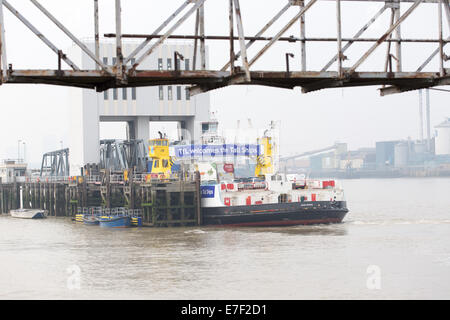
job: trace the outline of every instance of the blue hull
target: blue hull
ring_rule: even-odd
[[[99,219],[100,227],[115,228],[125,228],[130,227],[131,223],[131,218],[127,216],[121,216],[119,217],[115,217],[101,218]]]

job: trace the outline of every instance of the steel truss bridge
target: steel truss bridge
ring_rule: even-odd
[[[102,35],[116,39],[116,64],[105,65],[99,55],[100,38],[99,29],[99,0],[92,0],[94,22],[93,31],[95,42],[95,51],[91,50],[61,22],[64,17],[56,17],[37,0],[28,0],[95,62],[96,70],[82,70],[58,47],[11,4],[12,0],[0,0],[0,84],[16,83],[32,83],[91,88],[100,92],[110,88],[184,84],[190,86],[191,95],[231,85],[259,85],[284,88],[301,87],[304,93],[329,88],[381,85],[381,95],[450,84],[450,69],[445,68],[450,56],[445,54],[444,48],[450,41],[450,37],[443,37],[450,29],[450,0],[291,0],[279,1],[280,9],[270,21],[261,21],[261,30],[250,37],[244,30],[245,17],[241,12],[240,2],[254,0],[213,0],[226,2],[228,7],[223,13],[229,22],[229,35],[206,35],[205,30],[205,0],[180,0],[180,7],[149,34],[145,29],[143,34],[122,34],[121,0],[110,1],[115,4],[115,33]],[[15,70],[7,59],[7,42],[14,34],[5,32],[4,13],[8,10],[58,56],[58,70]],[[140,70],[141,63],[168,39],[181,39],[192,40],[195,48],[192,59],[194,66],[193,70]],[[290,71],[289,59],[293,54],[286,54],[286,69],[278,71],[254,70],[253,66],[275,43],[285,41],[299,44],[301,64],[300,70]],[[306,23],[305,14],[321,1],[335,1],[335,32],[327,37],[321,38],[306,37],[305,29]],[[429,39],[402,39],[401,26],[415,10],[425,5],[435,8],[436,15],[420,17],[423,22],[437,21],[437,30]],[[355,31],[352,37],[343,37],[342,23],[353,23],[342,19],[341,4],[345,1],[359,9],[370,3],[380,5],[379,11],[365,24]],[[426,60],[413,71],[404,71],[402,66],[405,55],[415,54],[402,49],[402,44],[407,43],[435,43],[435,48]],[[334,43],[336,48],[328,63],[319,70],[308,70],[307,59],[315,59],[307,55],[306,45],[313,42]],[[229,58],[220,70],[206,70],[206,41],[227,41],[229,45]],[[364,33],[386,11],[390,16],[390,23],[382,34],[374,38],[363,38]],[[377,71],[363,69],[368,58],[382,45],[386,48],[385,60],[379,61],[385,69]],[[124,38],[142,39],[141,45],[127,57],[123,55],[122,44]],[[195,15],[195,23],[192,34],[176,34],[177,29],[190,17]],[[345,53],[353,44],[362,42],[370,43],[370,48],[350,57]],[[280,28],[268,34],[287,12],[295,10],[296,14]],[[250,56],[248,49],[257,42],[264,42],[264,46],[254,56]],[[300,26],[298,37],[285,35],[295,23]],[[431,61],[438,62],[437,70],[430,72],[422,71]],[[343,66],[346,60],[351,61],[348,68]],[[250,14],[257,15],[258,9]]]
[[[69,176],[69,149],[65,148],[67,149],[63,149],[46,153],[43,156],[41,165],[40,176],[43,177],[53,176],[60,177]]]
[[[120,140],[106,139],[100,141],[100,169],[107,169],[111,171],[117,171],[122,172],[127,169],[133,168],[139,172],[146,172],[147,168],[146,164],[148,159],[145,145],[143,140]]]

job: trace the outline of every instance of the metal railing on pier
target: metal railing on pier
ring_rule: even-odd
[[[67,182],[71,181],[71,177],[65,176],[42,176],[44,177],[38,176],[33,176],[29,177],[26,177],[25,182],[34,183],[46,183]]]
[[[86,182],[88,183],[101,184],[102,182],[101,176],[99,175],[90,175],[86,177]]]
[[[127,177],[122,173],[111,173],[109,176],[109,184],[125,184],[130,182],[130,181],[141,184],[146,183],[173,182],[182,180],[188,182],[195,182],[195,173],[183,173],[159,174],[149,173],[139,173],[133,174]],[[80,176],[30,176],[24,177],[24,181],[19,181],[17,182],[38,183],[79,183],[84,181],[88,184],[95,184],[100,185],[105,182],[105,175],[101,174],[96,175]]]
[[[122,207],[109,208],[103,207],[78,207],[77,210],[77,214],[82,215],[106,216],[123,216],[138,217],[142,217],[143,213],[143,209],[133,209]]]

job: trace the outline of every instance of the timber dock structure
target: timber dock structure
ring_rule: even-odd
[[[114,174],[107,170],[98,175],[91,175],[66,178],[51,177],[27,178],[25,182],[0,183],[0,214],[6,214],[10,211],[20,207],[20,192],[22,188],[23,198],[23,208],[46,209],[49,217],[69,217],[74,218],[79,208],[100,206],[106,208],[123,207],[131,209],[142,209],[143,226],[162,227],[187,226],[198,225],[202,224],[200,205],[200,179],[198,174],[170,179],[149,179],[149,175],[139,174],[134,175]]]

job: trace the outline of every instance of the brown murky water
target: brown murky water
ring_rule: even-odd
[[[158,229],[149,228],[112,230],[78,224],[63,218],[50,218],[43,220],[22,220],[0,215],[0,299],[357,299],[450,299],[450,179],[442,178],[422,179],[343,180],[350,211],[342,224],[335,225],[274,228],[250,228],[226,229],[209,227]]]

